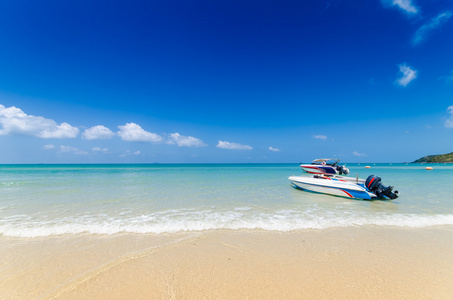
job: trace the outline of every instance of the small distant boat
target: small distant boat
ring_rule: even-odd
[[[373,175],[371,175],[366,179],[367,180],[336,175],[331,176],[321,175],[314,175],[313,177],[305,176],[291,176],[289,179],[293,187],[313,192],[321,193],[349,198],[363,199],[367,200],[376,199],[396,199],[399,195],[398,191],[394,191],[392,186],[387,187],[381,184],[381,178]]]
[[[344,174],[345,175],[349,174],[349,169],[344,166],[342,166],[338,164],[340,160],[338,159],[316,159],[310,164],[302,164],[300,165],[303,169],[305,172],[313,174],[334,175],[340,175]]]

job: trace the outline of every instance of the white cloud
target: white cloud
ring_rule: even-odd
[[[43,148],[43,149],[48,150],[54,149],[55,147],[55,145],[51,144],[46,144],[48,145],[44,145]]]
[[[168,143],[171,144],[176,144],[180,147],[199,147],[206,146],[206,144],[201,140],[191,136],[182,136],[178,133],[171,133],[169,137]]]
[[[417,45],[424,41],[430,33],[434,30],[447,22],[451,17],[453,15],[451,11],[447,11],[438,15],[438,16],[433,18],[427,23],[421,26],[416,32],[413,39],[413,45]]]
[[[119,157],[123,157],[121,158],[132,156],[130,155],[140,156],[138,155],[144,156],[144,154],[140,153],[142,152],[138,150],[134,152],[133,152],[129,150],[128,150],[126,151],[125,152],[125,153],[119,155]]]
[[[92,151],[101,152],[107,152],[108,150],[108,148],[93,147],[92,150]]]
[[[444,126],[447,128],[453,128],[453,106],[449,106],[447,109],[447,111],[450,115],[448,119],[445,121]]]
[[[159,135],[154,133],[148,132],[141,128],[138,124],[132,123],[128,123],[122,126],[118,126],[119,129],[118,134],[122,140],[136,142],[158,142],[162,141],[163,137]]]
[[[57,125],[56,124],[48,127],[40,132],[37,136],[41,138],[73,138],[77,137],[79,133],[79,129],[70,125],[70,124],[64,122],[63,124]]]
[[[414,6],[411,0],[393,0],[392,3],[392,4],[397,6],[401,9],[402,9],[408,13],[414,13],[414,14],[418,12],[418,8]]]
[[[59,148],[59,152],[62,153],[72,153],[78,155],[84,155],[88,154],[88,153],[84,151],[77,148],[71,146],[67,146],[61,145]]]
[[[366,154],[357,152],[358,151],[353,151],[353,155],[361,157],[366,156]]]
[[[70,125],[70,124],[64,122],[59,125],[53,120],[39,116],[27,115],[20,109],[13,106],[8,108],[0,104],[0,135],[28,135],[43,138],[73,138],[77,137],[79,133],[79,129]]]
[[[382,3],[385,5],[396,6],[405,12],[409,14],[417,14],[418,12],[418,8],[413,4],[411,0],[382,0]]]
[[[314,135],[312,136],[316,139],[325,140],[323,141],[327,140],[327,136],[323,135]]]
[[[271,147],[267,148],[270,150],[268,151],[279,152],[280,152],[280,149]]]
[[[217,145],[216,146],[217,148],[233,150],[250,150],[254,149],[252,147],[248,145],[244,145],[236,143],[232,143],[224,141],[219,141]]]
[[[400,85],[405,87],[406,86],[413,80],[417,77],[417,71],[412,69],[408,66],[405,64],[401,64],[403,65],[399,65],[400,72],[402,73],[402,77],[398,79],[397,80],[396,82]]]
[[[109,139],[113,136],[115,135],[111,130],[106,127],[102,125],[97,125],[85,130],[83,134],[84,138],[89,140],[102,139]]]

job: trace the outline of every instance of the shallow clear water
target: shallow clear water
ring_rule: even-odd
[[[215,164],[203,165],[183,164],[151,165],[0,165],[0,235],[9,236],[30,237],[80,233],[111,234],[120,232],[155,233],[218,229],[258,229],[284,231],[313,228],[322,229],[326,228],[369,225],[418,227],[441,226],[453,226],[453,165],[430,164],[435,170],[429,171],[421,164],[348,164],[350,176],[364,178],[371,174],[380,176],[384,185],[393,185],[400,193],[400,197],[392,201],[363,201],[307,192],[291,188],[287,177],[302,174],[301,168],[296,164]]]

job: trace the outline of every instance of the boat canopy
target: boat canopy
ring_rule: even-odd
[[[324,158],[320,159],[317,159],[313,160],[312,164],[317,165],[321,165],[324,161],[326,165],[336,166],[335,165],[341,160],[339,159]]]

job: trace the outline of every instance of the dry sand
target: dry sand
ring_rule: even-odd
[[[260,231],[209,231],[205,232],[155,235],[147,234],[119,234],[111,236],[84,235],[25,239],[0,237],[0,299],[453,299],[453,228],[412,229],[369,227],[324,230],[309,230],[285,233]]]

